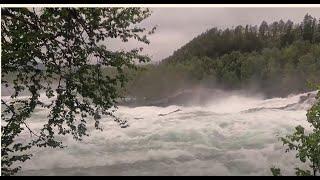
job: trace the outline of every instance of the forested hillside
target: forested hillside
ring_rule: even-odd
[[[139,72],[132,77],[132,81],[127,87],[127,93],[132,96],[139,97],[154,97],[165,96],[185,88],[191,88],[195,86],[202,86],[211,88],[236,89],[247,89],[254,90],[265,93],[268,96],[284,96],[289,94],[308,90],[307,83],[318,83],[320,75],[320,20],[307,14],[300,23],[295,23],[289,20],[285,22],[281,20],[269,24],[264,21],[258,26],[237,26],[233,28],[221,29],[213,28],[201,34],[179,49],[158,64],[144,66],[144,70]]]

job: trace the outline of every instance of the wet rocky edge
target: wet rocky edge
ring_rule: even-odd
[[[184,106],[201,105],[205,105],[214,99],[216,100],[221,99],[224,97],[229,96],[222,90],[213,89],[201,88],[196,88],[194,89],[185,89],[177,92],[169,96],[165,97],[160,97],[146,98],[148,97],[140,98],[133,98],[129,97],[120,99],[119,98],[118,105],[123,106],[133,107],[144,106],[151,106],[166,107],[171,105]]]

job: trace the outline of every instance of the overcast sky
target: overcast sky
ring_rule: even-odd
[[[153,62],[159,61],[169,56],[177,49],[191,40],[198,35],[213,27],[223,28],[232,27],[249,24],[254,25],[259,25],[264,20],[270,23],[281,19],[286,22],[289,19],[296,23],[301,22],[305,14],[308,13],[316,18],[320,18],[320,8],[255,8],[230,8],[232,7],[224,8],[212,8],[214,7],[206,8],[171,8],[164,7],[162,8],[150,8],[153,12],[151,16],[144,21],[141,25],[152,27],[156,25],[158,26],[155,34],[148,37],[151,42],[148,46],[144,46],[144,52],[152,57]],[[132,48],[137,47],[137,42],[130,42],[126,44],[126,48]]]

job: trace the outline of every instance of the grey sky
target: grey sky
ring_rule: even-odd
[[[151,42],[149,46],[144,46],[144,53],[148,54],[152,57],[152,61],[155,62],[159,61],[169,56],[177,49],[195,37],[208,29],[215,27],[222,28],[233,27],[233,26],[250,24],[253,25],[259,25],[264,20],[270,23],[281,19],[285,21],[289,19],[296,23],[301,22],[305,14],[308,13],[315,17],[320,18],[320,7],[310,8],[252,8],[212,8],[214,7],[206,8],[164,8],[150,8],[153,12],[151,16],[141,24],[148,27],[158,26],[155,34],[148,36]],[[125,48],[133,48],[137,46],[136,41],[127,43]]]

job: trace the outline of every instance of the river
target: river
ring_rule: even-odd
[[[70,136],[61,137],[67,147],[63,149],[37,148],[32,150],[34,155],[31,159],[21,164],[23,170],[17,175],[271,175],[270,169],[273,165],[282,168],[283,174],[294,175],[294,167],[300,165],[293,153],[284,153],[285,149],[277,137],[292,133],[295,126],[300,125],[309,128],[306,118],[306,111],[311,105],[307,102],[299,103],[300,97],[308,95],[306,94],[291,95],[286,98],[277,98],[267,99],[257,96],[250,97],[238,94],[230,94],[221,99],[202,106],[179,106],[173,105],[165,107],[149,106],[132,107],[120,106],[115,114],[119,117],[128,121],[129,127],[122,128],[108,117],[102,117],[101,124],[104,128],[103,132],[90,128],[90,136],[78,143]],[[40,128],[47,115],[47,111],[37,110],[33,115],[31,126],[34,129]],[[22,135],[25,139],[29,138],[28,132]]]

